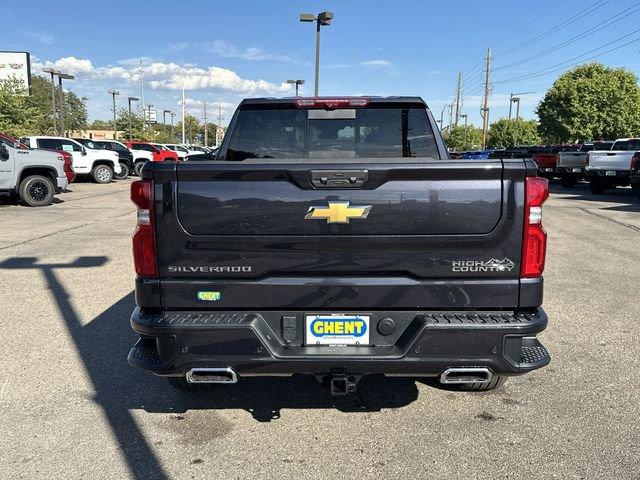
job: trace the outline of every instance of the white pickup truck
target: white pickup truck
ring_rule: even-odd
[[[0,195],[7,196],[18,195],[23,202],[30,206],[36,207],[49,205],[52,201],[55,194],[67,188],[69,176],[65,168],[65,160],[63,154],[44,150],[33,150],[9,136],[0,134]]]
[[[70,153],[73,158],[72,168],[77,175],[89,175],[93,178],[95,182],[103,184],[110,183],[114,177],[114,173],[121,174],[121,168],[118,155],[115,151],[106,150],[88,149],[73,139],[63,137],[41,136],[22,137],[20,141],[32,148],[36,148],[65,151]]]
[[[608,188],[614,188],[618,186],[625,186],[630,184],[631,160],[636,152],[640,151],[640,138],[622,138],[615,141],[610,150],[593,150],[587,155],[586,175],[589,180],[591,192],[595,194],[601,194]]]
[[[572,187],[579,181],[585,178],[585,171],[588,153],[595,150],[610,150],[614,142],[612,141],[594,141],[596,142],[585,143],[581,145],[579,151],[559,151],[556,169],[556,176],[560,177],[561,183],[564,187]]]

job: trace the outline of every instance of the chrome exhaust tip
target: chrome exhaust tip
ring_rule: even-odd
[[[460,368],[448,368],[440,375],[440,382],[443,384],[463,384],[476,383],[485,384],[491,381],[493,374],[487,367],[462,367]]]
[[[231,367],[219,367],[217,368],[193,368],[186,373],[186,379],[188,383],[237,383],[237,374]]]

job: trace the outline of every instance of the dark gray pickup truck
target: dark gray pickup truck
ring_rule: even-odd
[[[546,234],[541,224],[541,207],[548,195],[548,180],[536,178],[536,167],[529,159],[451,160],[430,111],[420,97],[245,99],[239,106],[214,160],[146,163],[140,180],[132,183],[132,199],[139,209],[133,244],[136,273],[136,307],[130,322],[140,337],[128,356],[132,365],[169,378],[173,385],[189,389],[201,383],[234,383],[250,376],[313,374],[337,395],[353,392],[364,374],[433,378],[466,390],[488,390],[502,384],[507,376],[525,373],[549,364],[550,356],[536,337],[548,324],[542,305]]]

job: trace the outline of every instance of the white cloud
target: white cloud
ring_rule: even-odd
[[[179,90],[183,88],[190,90],[217,89],[228,92],[247,95],[264,94],[282,94],[291,92],[291,86],[283,82],[278,84],[261,79],[248,79],[240,77],[237,73],[231,70],[214,66],[203,68],[197,67],[192,64],[182,65],[173,62],[167,63],[155,61],[144,67],[144,79],[152,89],[161,90]],[[71,57],[65,57],[54,61],[34,62],[33,66],[36,73],[44,67],[53,67],[70,74],[77,75],[79,80],[86,78],[94,80],[117,79],[136,84],[140,79],[139,67],[135,63],[128,60],[118,62],[120,66],[111,65],[100,67],[95,67],[90,60]]]
[[[369,60],[360,62],[360,65],[368,67],[389,67],[393,64],[390,61],[378,59],[376,60]]]
[[[169,45],[169,50],[173,51],[196,50],[200,50],[217,55],[224,58],[239,58],[251,61],[268,61],[295,62],[295,59],[286,55],[270,53],[259,47],[250,47],[243,50],[230,42],[222,40],[216,40],[209,42],[184,42],[174,43]]]

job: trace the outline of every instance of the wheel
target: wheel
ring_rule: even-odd
[[[596,178],[594,178],[589,181],[589,184],[591,193],[596,194],[603,194],[605,191],[605,185],[603,180]]]
[[[22,180],[19,187],[19,196],[26,204],[32,207],[37,207],[49,205],[53,200],[55,189],[54,185],[51,179],[47,177],[38,175],[32,175]]]
[[[99,164],[94,167],[91,174],[96,183],[102,184],[106,184],[111,182],[113,178],[113,170],[109,165]]]
[[[507,377],[504,376],[494,375],[489,383],[476,383],[462,384],[458,385],[459,390],[466,391],[487,391],[495,389],[501,387],[506,381]]]
[[[139,161],[137,162],[136,162],[134,167],[134,171],[137,176],[139,176],[141,175],[141,171],[143,167],[146,162],[144,161]]]
[[[114,172],[114,178],[119,179],[126,179],[130,174],[130,170],[129,165],[123,162],[120,162],[121,172],[120,174],[115,174]]]
[[[185,377],[183,376],[181,377],[166,377],[170,385],[175,388],[179,390],[190,392],[194,392],[203,391],[211,389],[212,384],[192,383],[187,382]]]
[[[561,185],[566,188],[570,188],[574,186],[577,182],[577,178],[570,176],[563,176],[561,179]]]

